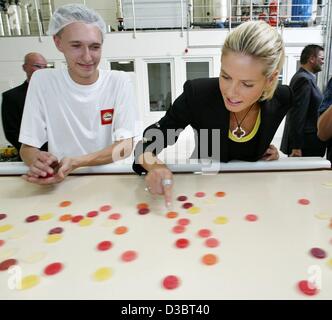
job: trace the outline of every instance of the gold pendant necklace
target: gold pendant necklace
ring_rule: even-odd
[[[238,120],[235,113],[233,112],[235,119],[237,123],[237,127],[233,130],[232,131],[232,135],[238,139],[239,139],[243,138],[246,134],[246,132],[241,126],[241,125],[252,108],[255,104],[256,103],[252,104],[245,115],[240,122]]]
[[[240,126],[238,126],[232,131],[232,135],[236,137],[238,139],[240,139],[246,135],[246,133],[244,129]]]

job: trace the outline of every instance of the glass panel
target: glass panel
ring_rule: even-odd
[[[170,63],[148,63],[148,73],[149,89],[150,111],[166,111],[169,107],[171,103],[171,76]]]
[[[55,68],[55,63],[53,62],[47,62],[47,68]]]
[[[296,71],[299,70],[299,69],[301,65],[300,60],[297,60],[296,63]]]
[[[283,82],[283,69],[281,69],[281,71],[278,77],[278,83],[281,85]]]
[[[186,74],[187,80],[191,80],[199,78],[208,78],[209,76],[209,62],[186,62]]]
[[[125,60],[127,61],[116,61],[110,62],[111,70],[115,70],[129,72],[134,72],[134,61],[130,60],[132,61],[127,60],[129,61]]]

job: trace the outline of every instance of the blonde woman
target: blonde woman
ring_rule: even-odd
[[[213,158],[222,162],[227,162],[231,160],[256,161],[260,159],[271,160],[278,159],[278,150],[270,144],[279,125],[291,106],[291,91],[288,86],[278,86],[278,77],[284,61],[284,45],[281,37],[275,29],[262,21],[251,21],[242,24],[231,32],[226,39],[221,54],[221,69],[219,78],[198,79],[185,82],[184,91],[174,102],[164,117],[144,131],[143,139],[137,146],[135,152],[135,161],[133,168],[138,174],[147,173],[145,177],[147,188],[152,194],[164,195],[167,207],[171,202],[172,186],[173,182],[172,173],[164,163],[156,156],[162,149],[175,142],[177,137],[171,137],[175,130],[181,130],[190,125],[195,131],[195,150],[192,157],[199,159],[208,158]]]

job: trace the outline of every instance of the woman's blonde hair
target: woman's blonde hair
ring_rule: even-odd
[[[283,40],[277,30],[273,28],[264,21],[249,21],[240,25],[230,32],[226,39],[222,49],[222,56],[230,52],[241,53],[262,60],[266,66],[264,74],[269,79],[277,70],[277,74],[279,74],[283,66],[285,56]],[[267,100],[272,98],[278,84],[278,76],[276,76],[273,80],[272,84],[265,89],[260,100]]]

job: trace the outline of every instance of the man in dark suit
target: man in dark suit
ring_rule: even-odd
[[[324,63],[324,50],[321,46],[315,45],[308,45],[302,51],[300,60],[301,66],[291,80],[290,85],[294,94],[294,104],[287,114],[283,135],[280,150],[284,153],[292,157],[311,156],[324,156],[326,148],[324,143],[317,137],[317,127],[318,109],[323,99],[323,96],[316,83],[316,74],[321,71]]]
[[[318,130],[318,137],[323,141],[327,141],[327,159],[332,162],[332,77],[328,83],[327,87],[324,94],[324,98],[322,103],[319,108]]]
[[[18,141],[20,128],[24,106],[26,96],[28,88],[29,81],[33,73],[37,70],[47,67],[47,62],[45,58],[39,53],[31,52],[26,55],[24,59],[24,63],[22,67],[26,74],[27,78],[22,84],[5,92],[3,92],[2,97],[2,120],[5,136],[8,141],[19,151],[21,145]],[[46,143],[43,147],[43,150],[47,150],[47,146]]]

